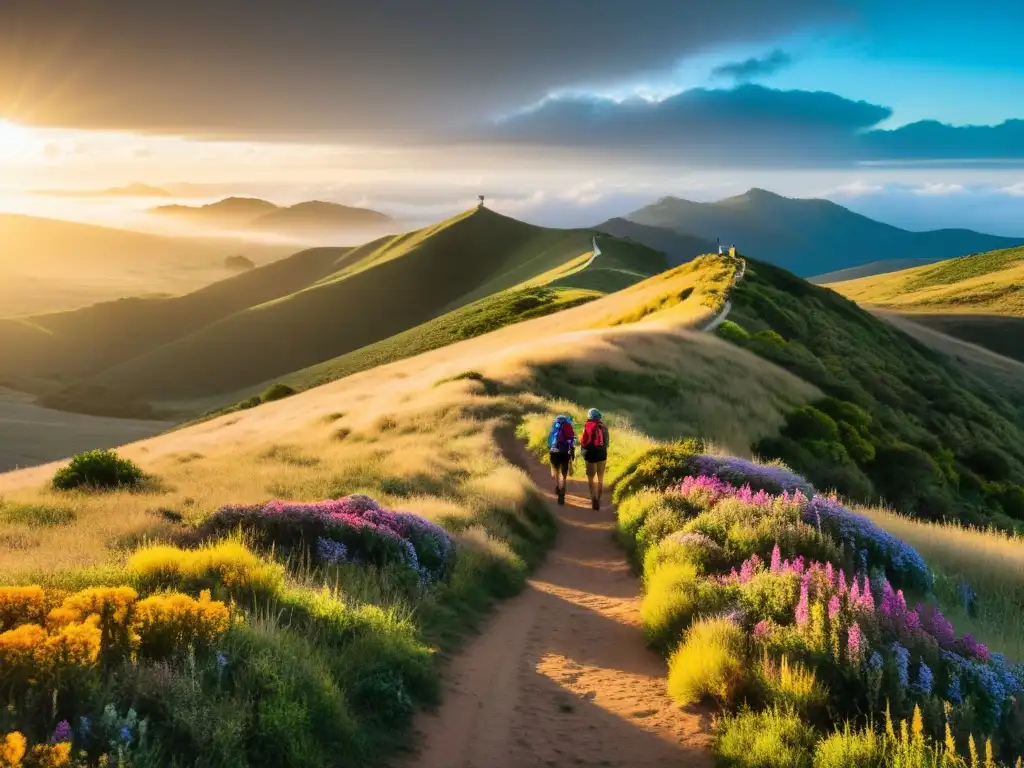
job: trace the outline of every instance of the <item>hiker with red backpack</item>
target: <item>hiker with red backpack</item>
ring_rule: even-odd
[[[608,453],[609,433],[599,410],[593,408],[588,411],[587,421],[580,442],[582,455],[586,464],[586,471],[592,502],[592,509],[596,510],[600,509],[604,478]]]
[[[550,455],[550,462],[556,482],[555,490],[559,506],[565,504],[566,482],[570,467],[575,457],[576,438],[572,423],[572,417],[564,415],[558,415],[554,421],[548,439]]]

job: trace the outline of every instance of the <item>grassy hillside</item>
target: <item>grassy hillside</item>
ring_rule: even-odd
[[[956,361],[921,344],[832,291],[812,285],[770,265],[751,261],[745,279],[733,292],[734,312],[718,333],[816,384],[830,398],[791,414],[781,436],[761,442],[756,448],[765,455],[781,458],[804,473],[819,487],[834,487],[857,500],[884,500],[901,510],[931,519],[951,519],[1014,528],[1024,520],[1024,410],[1019,402],[1012,401]]]
[[[933,265],[849,281],[831,283],[829,287],[859,303],[904,312],[986,314],[994,314],[1024,317],[1024,248],[1013,248],[944,261]]]
[[[818,275],[808,278],[810,282],[820,285],[824,285],[897,272],[917,267],[926,266],[942,260],[938,258],[929,258],[925,259],[901,259],[873,262],[859,266]]]
[[[405,331],[482,296],[487,296],[573,262],[585,261],[590,249],[590,233],[541,229],[485,210],[465,214],[433,227],[372,243],[348,253],[335,271],[298,291],[230,314],[189,334],[149,350],[95,376],[91,383],[146,399],[184,399],[232,391],[308,367]],[[619,287],[665,268],[664,256],[637,245],[612,246],[595,266],[608,265],[607,276],[596,283]],[[561,286],[573,287],[574,281],[567,278]]]
[[[944,261],[934,265],[861,279],[830,283],[829,287],[865,306],[906,314],[913,321],[943,333],[987,348],[998,354],[1024,361],[1024,248],[1014,248]]]
[[[184,293],[225,278],[230,274],[224,265],[225,256],[241,252],[261,265],[286,254],[289,248],[248,243],[233,239],[207,239],[160,236],[63,221],[0,213],[0,318],[80,307],[129,295]]]
[[[941,230],[926,232],[912,232],[871,220],[827,200],[789,199],[758,188],[714,203],[700,203],[668,197],[633,213],[626,218],[636,223],[676,230],[713,241],[719,236],[723,244],[735,244],[741,252],[784,268],[802,276],[812,276],[875,262],[896,259],[939,259],[1020,245],[1024,240],[986,235],[964,230]]]
[[[108,703],[122,720],[129,706],[147,723],[143,742],[132,723],[131,759],[141,764],[167,764],[168,754],[189,764],[329,766],[342,754],[356,765],[372,765],[406,737],[412,709],[437,700],[436,652],[450,649],[495,599],[515,593],[551,538],[553,527],[526,476],[507,461],[499,447],[524,416],[560,407],[531,392],[532,383],[553,362],[573,376],[648,375],[655,381],[671,374],[694,399],[688,414],[676,407],[671,418],[707,418],[701,425],[714,440],[748,442],[771,432],[786,410],[815,396],[814,390],[783,371],[710,336],[686,331],[719,309],[735,265],[711,258],[584,305],[364,373],[279,401],[125,447],[121,453],[137,461],[152,478],[134,491],[65,493],[47,487],[54,466],[0,475],[0,534],[9,545],[0,554],[0,584],[42,583],[41,600],[59,602],[81,589],[123,587],[134,592],[78,594],[73,604],[110,597],[151,612],[165,599],[190,612],[184,639],[158,644],[151,625],[138,627],[139,647],[133,655],[113,639],[103,647],[102,663],[76,662],[76,675],[44,680],[61,694],[27,699],[15,690],[5,727],[25,733],[32,745],[45,742],[62,719],[99,718]],[[316,526],[315,507],[292,505],[282,518],[260,506],[223,509],[230,504],[258,505],[275,498],[298,504],[363,492],[381,504],[417,516],[414,550],[421,553],[427,580],[408,568],[408,552],[375,528],[366,531],[375,559],[333,563],[318,539],[279,539],[260,523],[287,519]],[[444,541],[431,522],[455,541],[451,560],[430,559],[429,543]],[[230,539],[235,514],[251,523],[249,549]],[[733,407],[737,398],[760,404],[766,418],[755,422]],[[724,388],[694,360],[712,361],[735,382]],[[625,411],[612,416],[618,435],[636,434]],[[651,412],[657,402],[639,396],[622,404]],[[217,618],[225,609],[245,620],[226,625]],[[363,544],[349,538],[350,552],[367,557]],[[350,511],[364,501],[340,502]],[[100,739],[89,750],[108,749]]]

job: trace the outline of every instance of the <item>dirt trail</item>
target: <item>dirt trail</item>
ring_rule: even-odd
[[[613,513],[607,506],[599,512],[591,511],[584,478],[571,480],[565,508],[555,504],[551,474],[512,439],[504,447],[510,460],[527,470],[559,518],[559,535],[555,546],[521,595],[503,603],[482,633],[451,661],[440,711],[422,715],[417,723],[421,750],[403,764],[420,768],[519,768],[525,766],[629,766],[639,768],[710,766],[706,713],[678,708],[665,694],[665,662],[644,646],[639,616],[640,585],[612,538]]]

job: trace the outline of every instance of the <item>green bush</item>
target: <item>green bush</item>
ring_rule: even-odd
[[[98,490],[129,489],[139,487],[146,477],[142,470],[131,461],[120,457],[116,452],[109,450],[94,450],[74,456],[69,464],[55,473],[52,482],[53,488],[57,490],[72,490],[77,489]]]
[[[647,574],[652,573],[664,564],[671,563],[686,563],[694,565],[701,574],[711,573],[724,569],[728,561],[724,549],[713,540],[699,533],[681,533],[672,535],[646,551],[643,563],[643,572]]]
[[[743,629],[733,621],[723,618],[708,618],[695,622],[687,632],[685,641],[674,651],[669,660],[668,693],[683,706],[694,704],[707,697],[725,705],[735,704],[750,683],[745,647],[746,639]]]
[[[845,422],[859,430],[869,430],[872,424],[872,417],[856,404],[829,397],[813,403],[815,408],[831,417],[836,422]]]
[[[641,619],[648,645],[662,651],[667,651],[677,643],[682,634],[697,617],[710,614],[722,609],[728,600],[729,590],[716,582],[700,578],[695,566],[688,563],[666,563],[647,575],[643,600],[641,604]]]
[[[876,455],[875,446],[868,440],[864,438],[856,428],[846,421],[839,421],[838,426],[840,439],[848,455],[859,465],[868,464],[874,460]]]
[[[726,716],[720,721],[716,735],[715,750],[724,765],[739,768],[811,768],[811,750],[814,744],[814,731],[794,712],[776,708],[758,712],[745,710],[733,716]]]
[[[871,728],[852,730],[847,723],[843,730],[834,732],[817,743],[815,750],[813,764],[814,768],[874,768],[884,764],[885,752],[884,739]]]
[[[634,494],[619,502],[617,513],[617,533],[620,544],[626,551],[635,556],[637,548],[637,537],[649,514],[655,509],[661,505],[661,494],[653,490],[645,490]]]
[[[828,415],[810,405],[804,405],[790,412],[786,418],[786,423],[781,433],[799,442],[812,442],[816,441],[835,442],[839,440],[839,432],[836,422]]]
[[[828,691],[818,682],[814,670],[798,662],[791,661],[785,654],[777,660],[765,652],[757,668],[757,676],[763,701],[788,711],[794,711],[806,716],[821,710],[828,700]]]
[[[296,390],[287,384],[281,383],[275,383],[262,393],[260,397],[262,402],[271,402],[289,397],[296,394]]]
[[[643,523],[636,534],[636,555],[641,562],[649,549],[655,546],[667,536],[683,528],[687,521],[699,514],[700,509],[686,498],[674,493],[666,493],[661,496],[658,504],[649,510]]]
[[[741,326],[734,322],[726,319],[718,328],[716,332],[719,337],[730,342],[741,346],[750,339],[750,334]]]
[[[754,340],[763,344],[778,348],[784,348],[787,342],[780,334],[773,330],[768,329],[757,332],[753,336]]]
[[[693,473],[691,458],[705,449],[703,441],[695,438],[653,448],[643,454],[624,470],[613,496],[613,501],[618,504],[640,490],[646,488],[662,490],[679,483],[688,475]]]

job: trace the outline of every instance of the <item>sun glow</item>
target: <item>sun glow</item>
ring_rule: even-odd
[[[27,159],[27,155],[34,149],[36,142],[33,132],[29,129],[8,121],[0,120],[0,163],[11,163]]]

